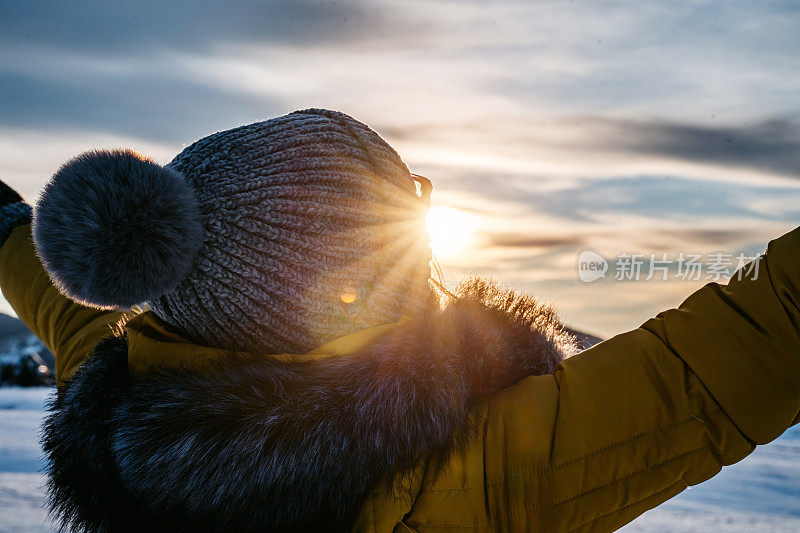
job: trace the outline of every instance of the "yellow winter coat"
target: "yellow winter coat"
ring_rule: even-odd
[[[633,331],[621,334],[562,362],[553,375],[531,376],[482,401],[474,410],[477,428],[463,453],[454,454],[445,468],[433,470],[421,462],[415,475],[395,480],[392,487],[378,487],[361,508],[354,531],[610,531],[747,456],[756,446],[773,440],[798,421],[800,410],[800,228],[771,242],[758,267],[724,285],[711,283],[694,293],[677,309],[665,311]],[[72,376],[99,340],[110,335],[121,314],[82,307],[61,296],[44,272],[32,246],[29,226],[17,227],[0,251],[0,287],[16,313],[55,353],[59,385]],[[196,346],[162,329],[148,312],[128,322],[129,367],[133,372],[169,358],[201,360],[214,357],[214,349]],[[353,345],[363,345],[380,336],[384,330],[376,327],[301,357],[346,356]],[[147,359],[158,352],[160,361]]]

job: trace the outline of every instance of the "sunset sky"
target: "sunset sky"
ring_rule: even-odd
[[[396,148],[412,170],[434,181],[434,205],[455,208],[475,226],[467,250],[442,260],[451,287],[468,273],[488,275],[554,303],[568,324],[606,337],[634,327],[662,309],[675,306],[707,280],[679,280],[671,270],[667,280],[615,281],[613,260],[606,278],[587,284],[578,279],[577,261],[585,249],[611,260],[621,254],[758,254],[770,240],[800,224],[800,9],[796,2],[559,2],[500,1],[422,2],[403,0],[372,2],[109,2],[76,0],[56,3],[0,1],[0,177],[33,202],[45,181],[70,157],[91,148],[131,147],[165,164],[186,145],[207,134],[309,107],[337,108],[372,126]]]

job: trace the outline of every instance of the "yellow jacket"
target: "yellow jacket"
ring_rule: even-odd
[[[610,531],[747,456],[756,446],[773,440],[798,421],[800,410],[800,228],[772,241],[757,267],[724,285],[710,283],[693,294],[677,309],[664,311],[635,330],[616,336],[561,362],[552,374],[532,375],[487,396],[470,407],[470,430],[461,448],[448,456],[443,467],[421,457],[405,474],[373,487],[356,514],[351,528],[356,531]],[[69,391],[69,379],[78,379],[95,343],[110,335],[122,314],[83,307],[63,297],[51,283],[35,255],[28,226],[20,226],[0,250],[0,288],[16,312],[55,354],[60,389]],[[208,361],[207,370],[219,368],[213,360],[227,356],[220,350],[196,346],[163,329],[149,312],[127,322],[128,366],[133,376],[159,366],[180,367],[192,360]],[[303,356],[274,356],[287,361],[312,361],[320,357],[343,358],[370,343],[379,343],[391,325],[362,333]],[[64,393],[55,409],[67,408],[75,399]],[[51,460],[58,460],[59,447],[46,443]],[[139,384],[144,394],[157,394],[146,384]],[[168,373],[159,383],[186,375]]]

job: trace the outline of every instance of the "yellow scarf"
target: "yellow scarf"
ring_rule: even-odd
[[[237,352],[195,344],[179,335],[165,329],[151,310],[139,314],[129,320],[125,326],[128,342],[128,366],[132,374],[141,373],[153,367],[170,368],[190,367],[195,368],[208,366],[226,355]],[[318,360],[333,356],[351,354],[367,346],[383,334],[392,330],[404,321],[397,322],[364,329],[333,340],[305,354],[281,354],[269,356],[282,361],[291,362],[302,362]],[[253,354],[240,354],[252,358]]]

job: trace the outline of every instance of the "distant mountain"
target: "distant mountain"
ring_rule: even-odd
[[[2,313],[0,313],[0,338],[19,336],[27,334],[31,334],[29,330],[22,321],[15,317]]]
[[[566,330],[571,334],[575,336],[578,344],[581,350],[587,349],[603,341],[602,338],[567,327]]]

